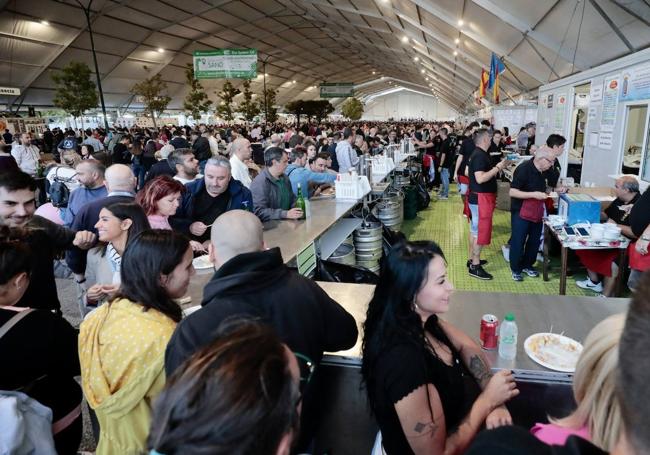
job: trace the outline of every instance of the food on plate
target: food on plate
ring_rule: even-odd
[[[193,265],[195,269],[203,269],[212,267],[213,265],[210,260],[209,255],[203,255],[198,257],[193,260]]]
[[[525,349],[528,355],[535,361],[549,368],[557,370],[570,372],[574,371],[575,366],[582,351],[582,345],[574,340],[561,335],[549,333],[539,333],[528,338],[525,343]]]

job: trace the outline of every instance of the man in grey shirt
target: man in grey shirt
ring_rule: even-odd
[[[351,128],[345,128],[343,134],[343,139],[336,145],[336,153],[339,169],[339,173],[344,173],[354,169],[359,162],[359,159],[355,151],[352,147],[352,144],[355,136]]]

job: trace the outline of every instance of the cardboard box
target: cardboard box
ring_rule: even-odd
[[[601,203],[591,195],[585,194],[568,193],[560,195],[558,207],[558,213],[561,217],[565,218],[568,225],[572,225],[580,223],[600,223]]]
[[[601,203],[601,210],[604,211],[611,203],[616,198],[616,194],[614,188],[610,187],[577,187],[575,188],[570,188],[569,193],[578,194],[587,194],[592,196],[596,199]]]

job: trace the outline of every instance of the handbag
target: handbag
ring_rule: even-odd
[[[520,218],[531,222],[538,223],[542,221],[544,214],[544,210],[545,206],[543,201],[535,199],[525,199],[522,203],[519,213]]]

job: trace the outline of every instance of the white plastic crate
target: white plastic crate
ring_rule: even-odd
[[[349,199],[357,200],[361,199],[372,189],[366,176],[354,176],[354,178],[339,180],[335,181],[335,187],[336,199],[351,200]]]

